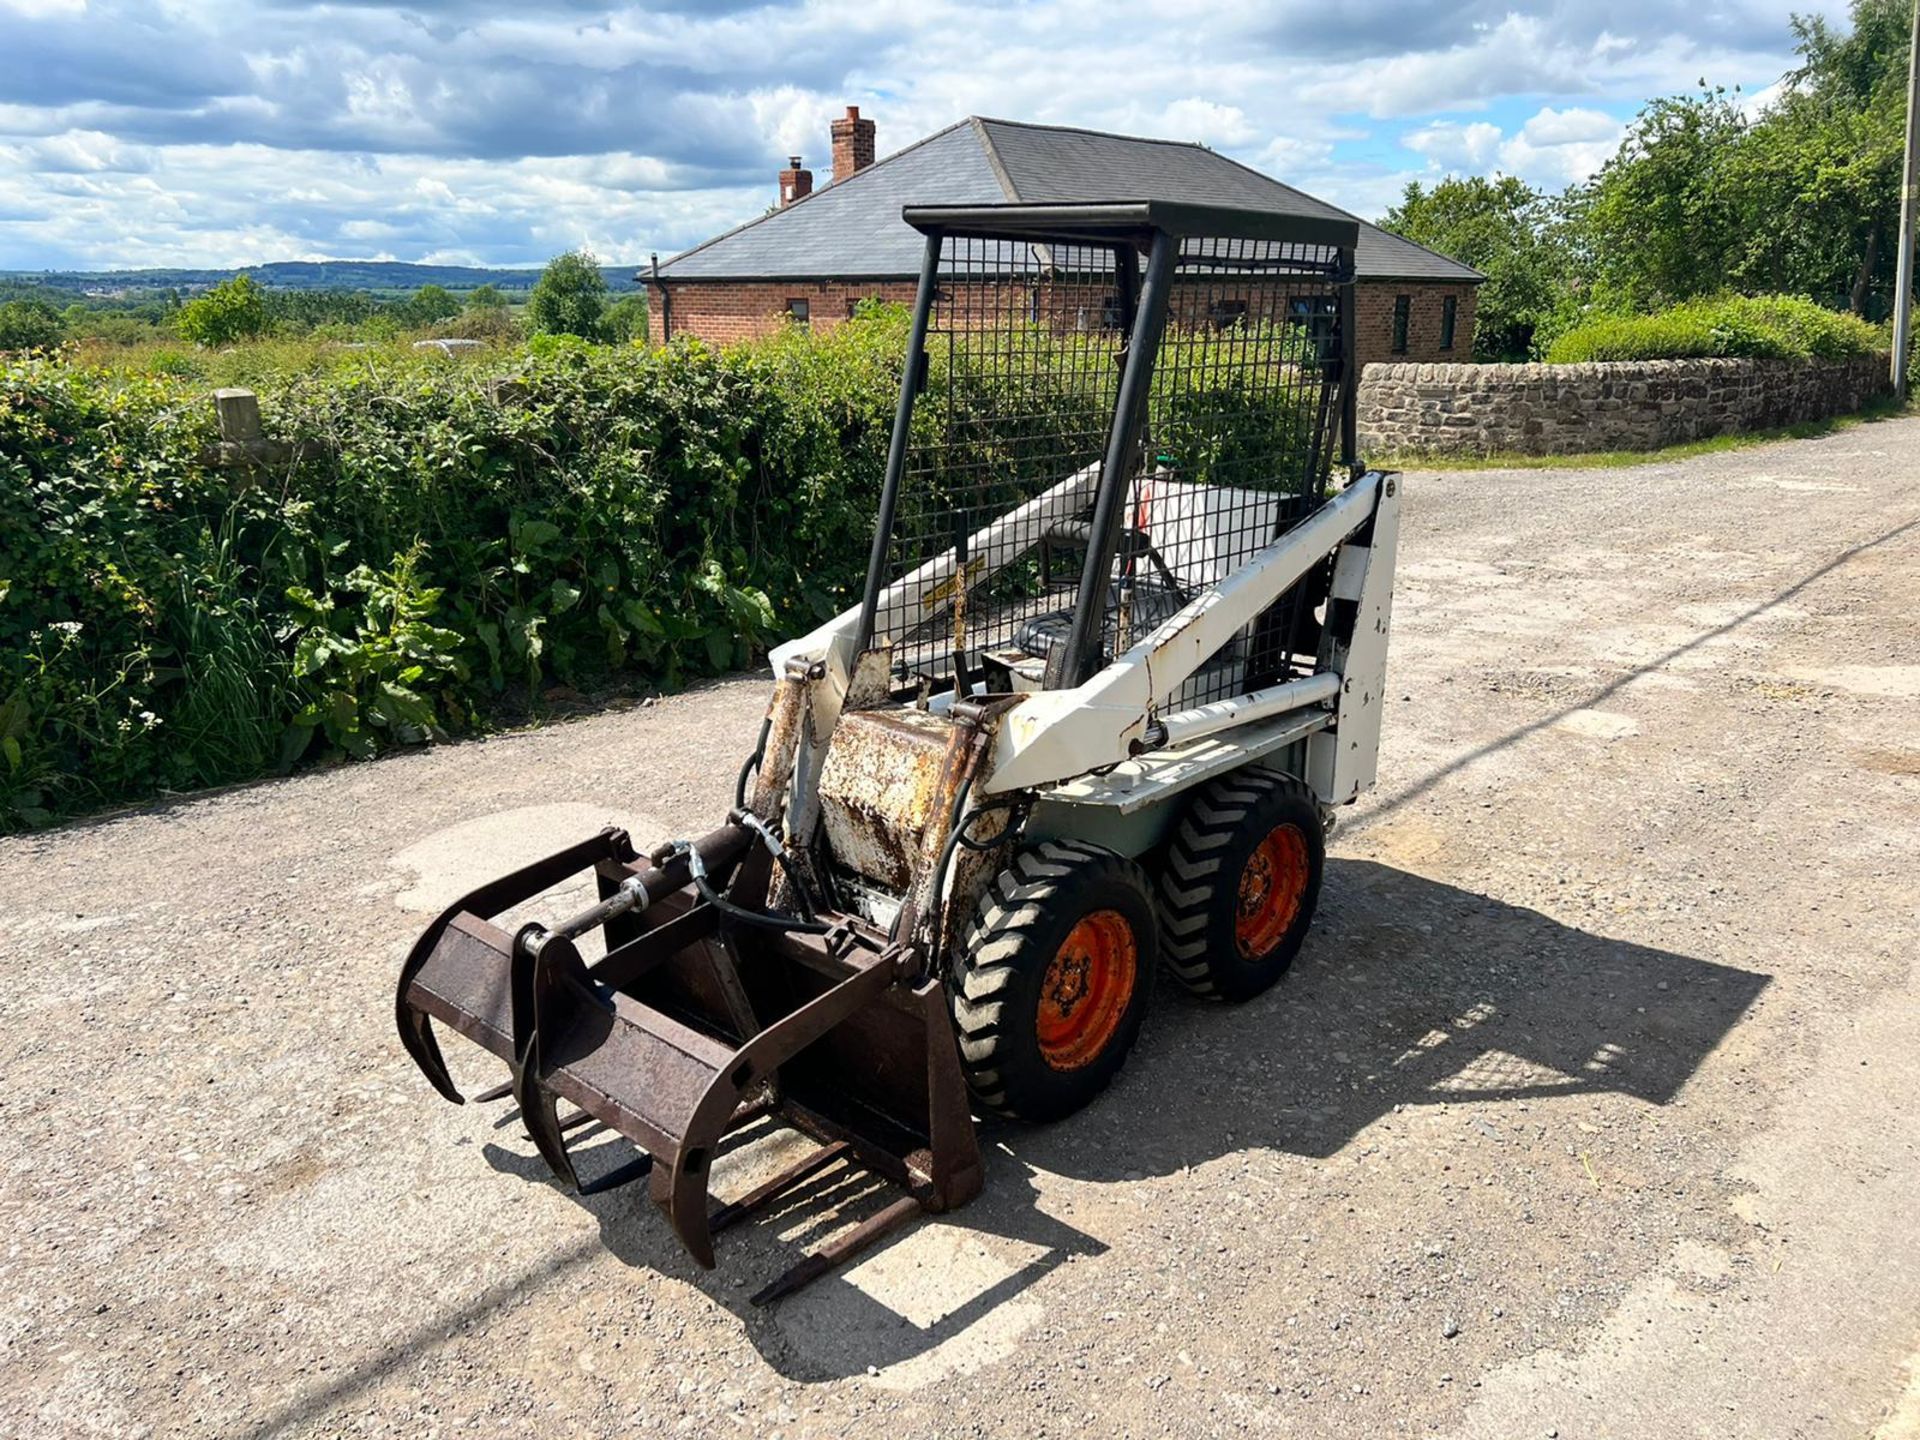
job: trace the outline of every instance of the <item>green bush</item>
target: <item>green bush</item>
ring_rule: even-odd
[[[175,322],[180,335],[190,342],[211,347],[228,345],[265,334],[272,325],[272,317],[266,294],[249,275],[241,274],[217,285],[182,307]]]
[[[53,346],[61,340],[63,333],[62,318],[49,306],[40,300],[11,300],[0,305],[0,352],[28,350]]]
[[[1836,360],[1875,353],[1884,347],[1878,330],[1858,317],[1828,309],[1801,297],[1775,295],[1756,297],[1725,297],[1685,302],[1652,314],[1604,316],[1590,319],[1559,334],[1544,356],[1549,363],[1723,357]]]
[[[242,778],[329,748],[351,754],[470,726],[475,713],[557,682],[580,685],[618,671],[665,685],[747,664],[767,643],[843,609],[859,584],[898,378],[901,323],[885,314],[816,338],[801,335],[721,352],[688,341],[656,353],[550,336],[485,367],[383,348],[353,351],[271,342],[221,357],[258,389],[269,433],[289,446],[290,458],[243,481],[213,464],[214,421],[204,378],[130,373],[44,355],[0,362],[0,827],[155,793]]]
[[[524,712],[551,685],[667,685],[748,665],[774,640],[808,630],[854,601],[864,573],[900,372],[907,317],[898,307],[866,307],[854,321],[817,335],[792,327],[756,343],[717,350],[687,339],[655,351],[552,334],[474,360],[278,339],[193,359],[155,350],[146,372],[123,354],[111,368],[57,353],[0,361],[0,829],[157,793],[247,778],[321,754],[356,755],[471,728],[497,711]],[[1010,495],[1041,480],[1033,426],[1103,434],[1113,369],[1103,362],[1062,364],[1051,389],[1010,394],[992,367],[936,367],[916,424],[923,437],[961,416],[986,454],[1001,456]],[[1196,354],[1154,402],[1176,466],[1197,476],[1244,464],[1215,439],[1222,415],[1271,454],[1305,435],[1297,400],[1241,392]],[[219,467],[209,386],[240,381],[257,390],[267,431],[287,452],[249,474]]]

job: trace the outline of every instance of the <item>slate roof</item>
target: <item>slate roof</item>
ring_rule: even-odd
[[[661,279],[680,281],[912,278],[918,273],[924,238],[900,219],[903,206],[1163,200],[1266,210],[1346,220],[1358,218],[1197,144],[970,116],[798,201],[661,262]],[[1485,278],[1470,267],[1359,220],[1356,270],[1359,279],[1476,282]]]

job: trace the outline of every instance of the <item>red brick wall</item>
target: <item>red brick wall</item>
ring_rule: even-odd
[[[1356,359],[1363,372],[1368,363],[1464,361],[1470,360],[1477,287],[1466,283],[1426,283],[1362,280],[1355,285]],[[1393,320],[1396,297],[1403,295],[1410,298],[1407,350],[1396,353],[1393,347]],[[1444,296],[1458,297],[1453,347],[1445,351],[1440,347]]]
[[[744,282],[649,284],[649,339],[656,345],[663,341],[662,322],[670,305],[672,333],[675,337],[692,335],[713,344],[724,344],[774,333],[786,321],[788,301],[802,298],[809,302],[811,327],[818,330],[832,329],[846,320],[849,304],[871,296],[910,306],[915,296],[915,282]],[[662,289],[670,290],[670,299],[663,306]]]
[[[670,284],[672,334],[696,336],[711,343],[728,343],[772,333],[784,323],[789,299],[807,299],[813,328],[827,330],[845,321],[848,303],[873,295],[908,306],[913,302],[915,286],[912,282],[740,282]],[[1468,284],[1362,281],[1355,286],[1356,356],[1362,370],[1368,363],[1462,361],[1470,359],[1477,287]],[[1397,295],[1410,296],[1407,350],[1396,353],[1393,348],[1393,311]],[[660,286],[648,285],[650,338],[656,345],[662,342],[663,307]],[[1443,296],[1457,297],[1454,343],[1450,350],[1440,349]]]

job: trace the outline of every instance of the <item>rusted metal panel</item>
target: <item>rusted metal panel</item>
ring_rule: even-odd
[[[842,717],[820,777],[820,809],[829,847],[841,864],[897,893],[907,891],[921,840],[938,807],[942,770],[953,731],[948,718],[906,708],[851,712]]]

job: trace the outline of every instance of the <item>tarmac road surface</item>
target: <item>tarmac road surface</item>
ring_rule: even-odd
[[[1102,1436],[1843,1437],[1920,1435],[1920,984],[1915,975],[1920,790],[1920,420],[1907,420],[1642,469],[1409,476],[1381,783],[1336,832],[1319,926],[1285,984],[1238,1010],[1197,1004],[1163,984],[1133,1063],[1100,1103],[1057,1127],[991,1129],[987,1194],[767,1312],[745,1298],[804,1247],[885,1198],[850,1187],[816,1194],[722,1240],[717,1271],[696,1271],[638,1187],[582,1201],[556,1187],[503,1106],[447,1106],[416,1075],[390,1028],[395,967],[427,915],[477,880],[620,819],[646,844],[714,824],[761,718],[763,682],[735,680],[618,714],[212,794],[0,843],[0,1148],[0,1435]],[[470,1090],[498,1072],[469,1046],[448,1046]],[[716,1168],[722,1197],[778,1147]],[[606,1139],[583,1142],[590,1174],[620,1158]]]

